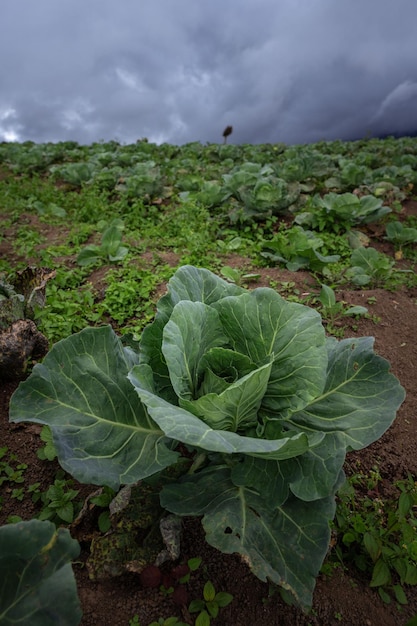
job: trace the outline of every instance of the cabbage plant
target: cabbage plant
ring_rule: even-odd
[[[131,484],[154,475],[164,484],[159,497],[164,508],[180,516],[201,516],[208,543],[226,553],[240,553],[255,575],[264,581],[269,580],[291,593],[299,607],[310,607],[315,580],[329,546],[329,523],[335,515],[335,494],[344,480],[343,466],[346,452],[363,448],[373,442],[391,425],[405,392],[389,369],[389,363],[373,352],[373,337],[338,340],[326,336],[320,315],[309,307],[285,300],[270,288],[247,289],[226,282],[207,270],[184,265],[171,277],[167,293],[158,301],[156,319],[144,329],[138,351],[124,346],[110,327],[90,328],[57,343],[12,396],[10,418],[15,422],[27,420],[50,425],[61,466],[80,481],[118,488],[122,484]]]

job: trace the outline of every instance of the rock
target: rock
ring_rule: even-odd
[[[39,332],[33,320],[21,319],[15,322],[7,329],[0,331],[0,381],[9,381],[21,378],[25,373],[29,358],[37,360],[45,356],[48,350],[48,341],[44,335]]]

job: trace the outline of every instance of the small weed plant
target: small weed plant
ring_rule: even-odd
[[[204,586],[203,593],[203,598],[199,600],[194,600],[189,604],[189,613],[198,613],[195,623],[195,626],[210,626],[211,620],[217,618],[218,615],[221,608],[228,606],[233,601],[233,596],[226,592],[216,592],[215,588],[211,581],[207,581]]]
[[[410,474],[407,479],[395,482],[395,488],[399,497],[386,499],[379,496],[379,485],[382,479],[376,467],[369,475],[354,474],[339,491],[339,499],[334,522],[334,530],[337,536],[337,542],[334,553],[341,563],[353,563],[358,569],[369,574],[371,587],[377,588],[380,596],[384,602],[389,603],[393,597],[400,604],[407,604],[406,587],[417,583],[417,484]]]
[[[336,300],[336,295],[333,289],[326,285],[322,285],[318,298],[320,305],[319,310],[327,324],[327,331],[336,336],[339,334],[339,331],[343,331],[338,325],[343,317],[360,317],[366,315],[368,311],[367,307],[359,306],[348,306],[345,302]]]
[[[101,262],[107,262],[114,263],[122,261],[128,253],[128,248],[121,245],[122,235],[124,228],[124,224],[122,220],[116,218],[108,226],[104,228],[100,245],[90,244],[83,248],[78,255],[77,260],[78,264],[82,266],[87,265],[94,265]],[[99,224],[99,228],[104,225]]]

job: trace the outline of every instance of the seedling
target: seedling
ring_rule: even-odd
[[[377,286],[385,283],[393,274],[394,260],[372,248],[359,247],[353,251],[351,258],[351,266],[346,272],[346,277],[351,280],[353,284],[360,286],[370,285]]]
[[[39,498],[42,503],[43,507],[37,518],[41,520],[49,520],[57,524],[64,522],[68,524],[72,523],[80,507],[80,503],[74,501],[80,491],[72,489],[73,481],[60,478],[56,478],[53,485],[48,488],[46,492],[34,494],[34,498],[35,503]]]
[[[104,230],[100,246],[93,244],[89,244],[82,249],[78,255],[77,259],[77,263],[82,266],[95,264],[99,262],[110,262],[112,263],[122,261],[128,253],[128,248],[121,245],[122,238],[122,234],[124,227],[123,221],[119,219],[114,219],[106,229]]]
[[[386,226],[386,238],[394,244],[396,248],[396,259],[398,260],[403,258],[403,247],[417,242],[417,229],[405,227],[400,221],[396,221],[394,222],[389,222]]]
[[[199,613],[195,622],[195,626],[209,626],[212,619],[215,619],[218,615],[220,609],[229,605],[233,599],[233,595],[226,592],[216,592],[214,586],[211,581],[207,581],[203,590],[203,599],[199,600],[194,600],[189,604],[189,613]]]
[[[220,271],[223,276],[230,282],[234,283],[238,285],[259,280],[261,275],[256,273],[245,273],[238,269],[227,266],[223,266]]]
[[[16,455],[12,453],[8,455],[8,448],[3,446],[0,450],[0,486],[6,482],[12,484],[19,484],[25,482],[24,473],[28,466],[25,464],[19,462]]]
[[[359,306],[360,305],[348,307],[343,301],[337,302],[336,299],[336,294],[332,288],[326,285],[322,285],[319,296],[319,300],[321,304],[320,311],[324,319],[328,321],[332,326],[343,317],[364,316],[368,311],[367,307]]]

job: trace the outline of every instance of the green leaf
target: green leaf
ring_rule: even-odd
[[[322,305],[327,308],[332,308],[336,303],[336,298],[334,290],[326,285],[322,284],[319,299]]]
[[[381,557],[375,564],[373,569],[372,578],[370,584],[371,587],[376,587],[388,585],[391,581],[391,575],[390,570],[388,566]]]
[[[391,598],[389,594],[381,587],[378,587],[378,593],[380,597],[384,603],[389,604],[391,603]]]
[[[230,469],[217,466],[186,477],[179,483],[165,486],[161,493],[161,505],[180,516],[202,515],[208,543],[225,553],[240,552],[255,575],[263,581],[270,580],[292,592],[301,607],[310,607],[315,580],[327,551],[330,535],[329,520],[333,518],[335,509],[334,496],[309,503],[290,497],[282,506],[273,507],[256,488],[236,487],[230,479]]]
[[[198,612],[204,610],[206,605],[204,601],[202,600],[192,600],[189,605],[188,609],[190,613]]]
[[[270,504],[274,507],[282,505],[287,499],[289,494],[289,483],[293,477],[298,475],[292,459],[288,461],[277,461],[251,457],[253,456],[244,456],[240,462],[235,464],[231,469],[231,480],[236,487],[256,488]]]
[[[190,571],[195,571],[200,567],[202,560],[200,557],[196,557],[189,559],[187,562],[188,568],[189,566]]]
[[[402,586],[398,584],[394,585],[393,584],[393,589],[396,599],[399,604],[404,605],[408,604],[407,596],[406,595]]]
[[[358,305],[347,308],[343,313],[344,316],[360,315],[364,315],[368,312],[368,308]]]
[[[117,254],[121,242],[124,225],[122,220],[116,217],[106,229],[103,234],[101,242],[101,249],[104,254],[110,257]]]
[[[404,518],[411,513],[414,503],[414,499],[411,493],[403,492],[400,495],[398,503],[398,511],[400,518]]]
[[[412,585],[416,585],[417,583],[417,566],[416,566],[408,561],[407,566],[406,575],[404,581],[407,584]]]
[[[222,329],[217,311],[204,303],[198,302],[182,301],[175,306],[163,332],[162,351],[166,361],[172,385],[178,397],[191,400],[197,397],[199,379],[202,373],[200,365],[201,360],[205,353],[212,348],[219,347],[226,344],[228,340]]]
[[[128,376],[149,414],[167,436],[192,446],[202,447],[206,450],[221,452],[227,454],[239,453],[260,456],[266,455],[270,458],[277,459],[291,458],[306,451],[309,445],[307,434],[301,433],[291,434],[291,436],[276,440],[270,440],[244,436],[232,432],[213,429],[188,411],[167,402],[152,391],[149,380],[152,374],[151,370],[145,365],[140,365],[133,368]]]
[[[218,615],[219,611],[219,607],[213,598],[213,600],[211,601],[206,601],[206,607],[209,614],[212,618],[216,618]]]
[[[90,264],[94,264],[98,262],[103,260],[103,256],[100,247],[94,244],[89,244],[83,248],[79,253],[77,257],[77,263],[81,266],[85,266]]]
[[[0,589],[0,623],[4,626],[24,625],[39,626],[75,626],[80,623],[82,613],[77,595],[76,584],[70,562],[78,556],[80,549],[77,541],[72,539],[67,529],[56,529],[53,523],[36,520],[0,527],[0,578],[2,582]]]
[[[329,433],[316,445],[312,445],[306,453],[285,462],[297,469],[297,474],[291,474],[284,466],[283,470],[290,478],[290,488],[293,494],[304,501],[311,501],[323,498],[336,491],[344,481],[343,465],[345,460],[345,449],[343,443],[343,436],[339,433]]]
[[[55,344],[42,363],[35,366],[32,375],[21,384],[11,399],[10,418],[13,422],[31,421],[50,425],[59,460],[62,467],[81,482],[106,485],[116,489],[122,484],[134,483],[161,470],[176,461],[178,454],[168,448],[162,431],[150,418],[127,377],[134,360],[134,352],[125,350],[113,330],[109,326],[100,328],[89,328]]]
[[[238,282],[241,276],[241,272],[238,270],[229,266],[223,266],[221,269],[221,273],[225,278],[231,282],[236,283]]]
[[[157,306],[157,314],[153,323],[148,325],[143,331],[140,343],[140,362],[152,366],[156,386],[161,396],[168,400],[176,402],[176,396],[171,384],[169,374],[162,351],[163,330],[172,312],[175,305],[182,301],[200,302],[210,305],[227,295],[237,295],[246,291],[218,277],[208,270],[187,265],[179,268],[171,278],[168,284],[168,293],[159,299]]]
[[[390,363],[373,352],[374,338],[368,337],[355,339],[347,339],[339,341],[330,337],[327,341],[329,360],[325,389],[318,398],[303,410],[293,414],[289,422],[302,428],[314,429],[324,432],[340,432],[344,436],[347,448],[358,450],[368,445],[380,437],[392,423],[398,408],[404,399],[405,392],[394,375],[389,372]]]
[[[366,532],[363,537],[364,544],[366,549],[370,556],[373,562],[376,562],[379,557],[381,553],[381,547],[372,534],[368,532]]]
[[[73,522],[74,516],[74,508],[72,503],[70,502],[69,502],[61,506],[57,507],[56,512],[59,517],[65,522],[69,524]]]
[[[197,617],[195,622],[195,626],[210,626],[211,619],[207,612],[208,611],[203,610]]]
[[[247,291],[222,279],[206,269],[186,265],[179,268],[170,280],[168,284],[168,293],[159,300],[157,307],[159,314],[167,319],[170,315],[174,307],[178,302],[183,301],[201,302],[206,304],[211,305],[226,296],[231,295],[238,295]]]
[[[262,406],[283,417],[289,409],[293,410],[303,407],[321,392],[324,384],[323,373],[327,363],[327,354],[325,348],[325,335],[320,316],[317,312],[297,303],[288,303],[271,289],[259,288],[238,296],[225,297],[214,305],[218,312],[226,335],[230,338],[231,344],[236,351],[246,355],[259,366],[272,360],[272,369],[267,391],[264,397]]]
[[[386,226],[386,231],[387,239],[399,245],[405,245],[411,243],[417,242],[417,228],[409,228],[405,227],[401,222],[397,221],[395,222],[389,222]]]
[[[108,257],[111,262],[113,262],[122,261],[127,255],[129,251],[129,249],[128,248],[123,246],[119,246],[114,252],[113,254],[109,254]]]
[[[206,602],[213,601],[215,597],[215,589],[211,581],[207,581],[204,586],[203,593],[203,597]]]
[[[220,394],[210,393],[194,401],[180,401],[181,406],[203,420],[214,429],[233,431],[244,430],[257,424],[257,415],[268,385],[272,364],[271,363],[251,372],[231,385]]]
[[[226,348],[213,348],[206,353],[200,362],[201,369],[203,372],[203,378],[198,391],[199,396],[205,395],[209,393],[214,393],[218,394],[222,392],[239,379],[257,368],[257,367],[247,356]]]
[[[225,592],[218,592],[215,597],[215,601],[221,609],[222,608],[228,606],[233,600],[233,595],[229,593]]]

